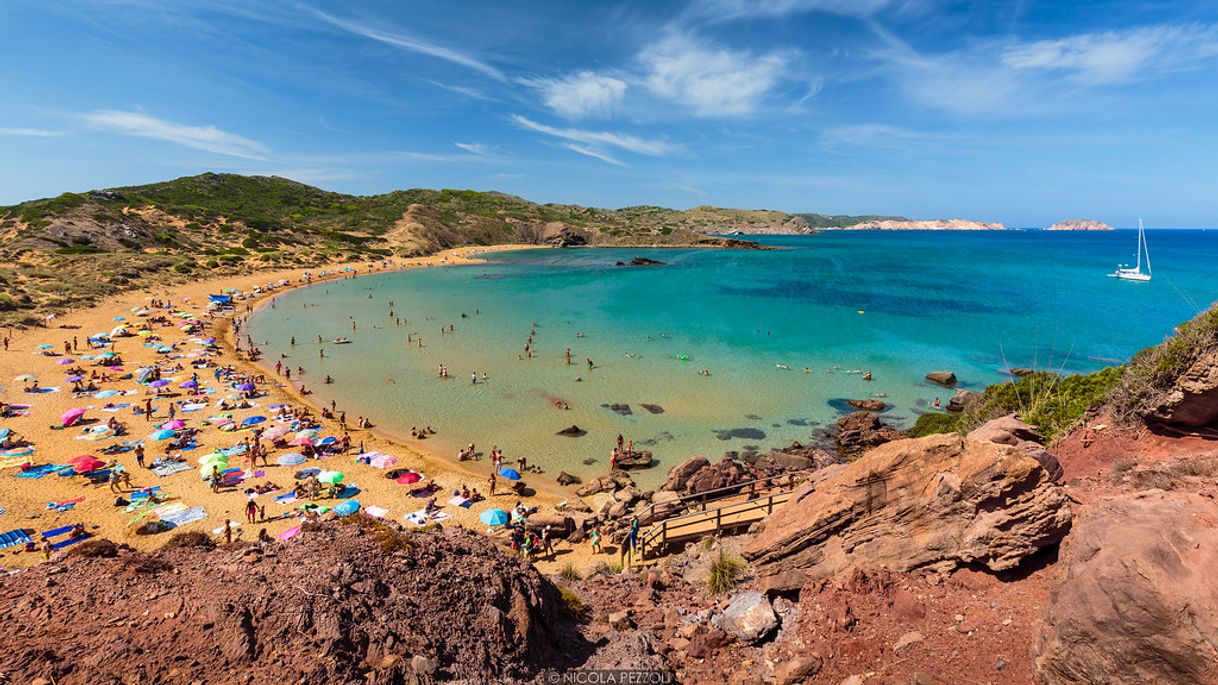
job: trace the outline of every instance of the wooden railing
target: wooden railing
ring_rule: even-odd
[[[698,493],[684,495],[676,499],[649,505],[632,516],[650,525],[667,518],[672,518],[691,510],[696,505],[699,511],[705,511],[708,503],[739,494],[754,494],[764,486],[772,486],[777,481],[788,481],[779,485],[782,491],[789,491],[806,480],[811,471],[792,471]]]
[[[769,517],[775,509],[789,499],[795,489],[793,485],[788,489],[771,493],[762,497],[727,504],[711,509],[688,513],[659,521],[640,534],[636,544],[634,563],[643,563],[650,553],[658,552],[671,543],[711,535],[717,535],[723,531],[746,526]]]

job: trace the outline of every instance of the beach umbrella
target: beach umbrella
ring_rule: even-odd
[[[112,351],[106,351],[97,355],[97,358],[108,359],[117,357],[116,353]]]
[[[153,332],[149,330],[141,330],[136,334],[140,337],[149,337],[153,335]]]
[[[113,336],[122,336],[127,335],[128,331],[126,327],[122,326],[118,326],[111,330],[110,335]]]
[[[296,437],[314,438],[320,433],[320,429],[316,428],[310,428],[301,430],[296,433]]]
[[[199,466],[209,468],[216,463],[226,467],[230,458],[223,453],[215,452],[206,455],[199,460]]]
[[[501,509],[489,509],[481,514],[479,519],[484,525],[493,526],[501,526],[506,524],[510,519],[508,513]]]
[[[47,344],[42,344],[38,346],[38,349],[53,349],[55,345]]]
[[[412,484],[422,480],[421,474],[414,472],[407,472],[398,477],[395,481],[400,484]]]
[[[70,375],[65,378],[66,381],[73,383],[83,380],[83,376],[78,375]]]
[[[148,438],[155,441],[161,441],[170,439],[176,436],[173,430],[163,429],[153,432]]]
[[[329,484],[336,484],[342,481],[345,477],[343,473],[335,471],[325,470],[327,471],[321,471],[316,477],[319,482]]]
[[[94,394],[94,398],[99,399],[106,399],[120,394],[119,391],[114,390],[110,389],[111,390],[106,390],[100,391]]]
[[[55,363],[61,365],[69,365],[77,362],[76,360],[69,358],[62,358]]]
[[[121,322],[126,320],[126,318],[121,316],[120,316],[112,318],[114,319],[112,320],[116,322]]]
[[[77,474],[81,474],[97,470],[105,466],[105,462],[95,459],[83,460],[74,464],[74,470]]]
[[[15,377],[13,382],[29,382],[37,380],[36,375],[32,374],[23,374]]]
[[[68,464],[73,466],[79,463],[89,461],[98,461],[96,456],[87,454],[74,457],[68,460]]]
[[[137,382],[145,382],[149,376],[156,370],[152,367],[141,367],[136,370],[136,378]]]
[[[341,502],[334,507],[333,511],[340,516],[346,516],[354,514],[360,509],[361,505],[359,501],[353,499]]]
[[[296,437],[288,444],[295,446],[311,446],[313,443],[313,439],[306,437]]]
[[[75,424],[86,414],[86,408],[75,408],[67,411],[61,416],[61,422],[65,427],[69,427]]]
[[[246,418],[241,421],[241,426],[252,426],[260,424],[267,420],[265,416],[255,415],[257,416],[251,416]]]
[[[261,437],[273,441],[285,436],[290,432],[289,428],[282,425],[278,425],[267,429],[263,432]]]
[[[242,392],[249,392],[254,391],[256,386],[252,383],[242,383],[235,388]]]
[[[122,371],[123,367],[120,365],[113,365],[106,367],[110,370],[117,371]]]
[[[194,380],[188,380],[179,384],[179,387],[189,389],[199,388],[199,383]]]
[[[515,469],[504,467],[499,470],[498,475],[504,478],[515,481],[521,479],[521,474]]]
[[[156,380],[149,383],[149,387],[158,388],[168,386],[171,382],[165,379],[159,379],[161,380]]]
[[[306,458],[302,455],[298,453],[290,453],[280,456],[277,460],[277,464],[284,466],[294,466],[305,462]]]
[[[175,419],[159,425],[161,429],[176,430],[180,429],[185,427],[185,422],[181,420]]]

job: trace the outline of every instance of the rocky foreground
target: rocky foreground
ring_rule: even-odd
[[[207,539],[181,538],[169,549],[147,554],[92,540],[38,567],[4,579],[0,663],[7,683],[309,683],[546,682],[553,672],[574,669],[650,669],[670,672],[678,683],[881,685],[978,683],[1063,685],[1218,684],[1218,585],[1213,582],[1218,545],[1218,308],[1181,327],[1175,339],[1137,355],[1113,392],[1050,446],[1036,428],[1010,414],[967,432],[904,439],[865,411],[839,421],[838,454],[800,444],[740,461],[693,458],[673,468],[663,489],[643,494],[622,470],[578,485],[582,505],[536,521],[576,542],[595,524],[615,546],[614,522],[679,508],[684,495],[714,492],[775,471],[797,488],[788,503],[741,535],[690,541],[654,566],[620,572],[612,548],[589,578],[570,571],[547,578],[492,538],[458,529],[412,532],[359,516],[310,528],[288,544],[213,546]]]

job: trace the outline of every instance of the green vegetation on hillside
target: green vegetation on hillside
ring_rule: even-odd
[[[803,218],[811,228],[817,229],[822,228],[842,228],[865,222],[893,220],[898,221],[907,221],[906,217],[875,215],[825,215],[814,213],[803,213],[796,215]]]

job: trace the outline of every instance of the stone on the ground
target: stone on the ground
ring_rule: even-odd
[[[760,592],[748,591],[733,596],[723,612],[715,617],[714,622],[717,627],[747,642],[756,642],[768,636],[778,625],[778,619],[769,601]]]

